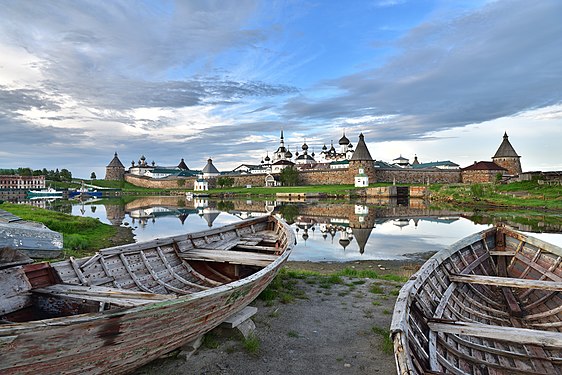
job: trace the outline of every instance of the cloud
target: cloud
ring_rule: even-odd
[[[300,118],[333,121],[351,117],[393,115],[395,119],[390,126],[373,122],[363,124],[375,130],[380,129],[387,137],[410,138],[438,130],[478,123],[562,102],[562,50],[557,46],[562,38],[562,26],[557,15],[562,14],[562,3],[554,1],[531,3],[520,1],[501,1],[491,3],[482,9],[451,19],[435,19],[424,23],[413,29],[396,43],[400,52],[384,66],[323,82],[321,88],[330,87],[340,94],[317,99],[301,96],[290,99],[284,107],[286,117],[292,119]],[[401,130],[390,134],[392,125]]]

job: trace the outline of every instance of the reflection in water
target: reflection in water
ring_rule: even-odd
[[[468,235],[489,227],[489,223],[477,224],[462,217],[458,212],[430,210],[419,202],[412,206],[386,204],[348,203],[332,203],[320,201],[309,204],[297,202],[279,204],[273,201],[262,201],[242,200],[216,201],[205,198],[197,198],[187,201],[176,196],[140,198],[126,204],[109,204],[85,203],[91,207],[85,211],[83,204],[73,204],[71,214],[94,217],[108,224],[131,226],[136,241],[140,241],[203,230],[232,223],[243,219],[271,214],[283,216],[294,229],[297,235],[297,243],[290,260],[301,261],[340,261],[388,259],[413,260],[439,250]],[[558,233],[550,237],[548,241],[562,244],[562,234]]]

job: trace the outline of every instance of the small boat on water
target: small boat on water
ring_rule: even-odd
[[[295,243],[294,233],[285,222],[271,215],[239,222],[210,230],[99,250],[94,256],[53,263],[29,264],[8,259],[0,267],[0,374],[119,374],[129,372],[201,336],[253,301],[275,276],[288,257]]]
[[[398,375],[434,374],[562,374],[562,277],[562,248],[500,225],[470,236],[435,254],[402,288],[395,306],[391,329]]]
[[[27,194],[28,198],[62,198],[63,196],[63,192],[55,189],[51,187],[47,187],[49,188],[38,190],[29,190]]]

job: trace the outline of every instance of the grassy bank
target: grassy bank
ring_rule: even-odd
[[[491,184],[479,184],[431,185],[431,198],[432,202],[441,203],[446,203],[451,205],[480,209],[488,207],[505,208],[562,210],[562,186],[552,186],[540,185],[535,181],[526,181],[503,185]]]
[[[83,217],[79,217],[26,205],[22,205],[3,203],[0,208],[28,221],[33,221],[42,223],[50,229],[59,232],[63,235],[63,245],[66,256],[84,256],[100,248],[111,246],[111,238],[117,234],[117,228],[100,222],[98,219]]]

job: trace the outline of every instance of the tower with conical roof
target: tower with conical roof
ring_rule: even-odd
[[[373,182],[376,181],[375,175],[374,160],[371,156],[364,139],[364,135],[361,133],[359,136],[359,140],[356,147],[354,152],[350,160],[349,169],[350,174],[349,179],[350,183],[354,183],[355,176],[359,174],[360,169],[368,178],[368,180]]]
[[[507,132],[504,132],[503,140],[495,154],[492,158],[492,161],[503,168],[507,169],[508,173],[512,175],[519,175],[522,171],[520,160],[520,156],[516,152],[510,142],[509,143]]]
[[[107,180],[124,180],[125,168],[124,166],[121,162],[118,157],[117,151],[116,153],[115,151],[114,157],[106,167],[106,171],[105,178]]]

